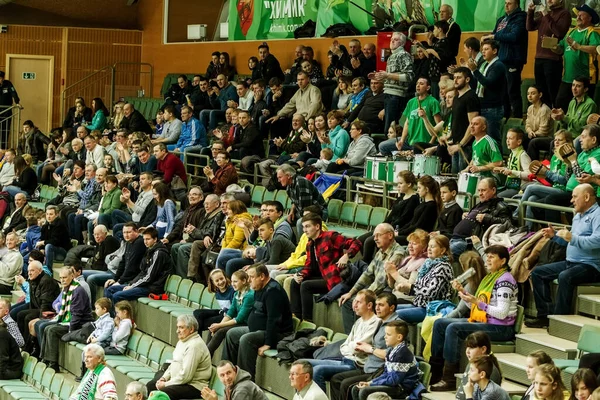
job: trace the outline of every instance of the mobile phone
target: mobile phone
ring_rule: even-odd
[[[473,243],[472,239],[471,237],[467,237],[465,240],[467,244],[472,245]]]

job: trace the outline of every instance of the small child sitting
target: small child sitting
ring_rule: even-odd
[[[352,388],[352,398],[355,400],[366,398],[369,394],[376,392],[384,392],[388,394],[393,398],[401,395],[405,396],[413,391],[418,384],[421,373],[416,360],[413,354],[408,347],[405,340],[408,334],[408,326],[405,321],[396,320],[388,323],[385,327],[385,343],[387,347],[385,361],[384,369],[381,375],[370,381],[362,381]]]
[[[93,322],[94,330],[87,339],[87,343],[95,343],[105,348],[109,346],[115,325],[113,320],[110,316],[109,312],[112,307],[112,303],[110,299],[103,297],[95,301],[95,313],[97,317],[96,321]],[[82,370],[80,380],[84,375],[86,371],[85,363],[83,358],[84,354],[82,354]]]
[[[489,379],[494,369],[494,361],[490,355],[482,355],[470,361],[469,379],[468,383],[464,385],[464,391],[467,400],[510,400],[508,393],[497,384]]]
[[[117,329],[113,330],[112,334],[112,338],[109,346],[105,348],[105,355],[121,355],[125,353],[129,338],[134,328],[133,320],[133,309],[131,305],[127,300],[118,302],[115,306],[116,314],[114,321]]]
[[[321,172],[324,173],[331,162],[331,161],[333,157],[333,151],[329,148],[325,148],[320,151],[320,158],[314,165],[315,168]]]
[[[104,157],[104,166],[107,170],[107,175],[114,175],[116,174],[115,161],[113,158],[113,156],[109,154],[105,154]]]

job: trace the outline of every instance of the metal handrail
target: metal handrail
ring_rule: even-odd
[[[61,103],[61,121],[64,120],[65,114],[65,93],[70,89],[74,87],[82,82],[87,80],[96,75],[102,72],[107,69],[111,69],[113,67],[109,65],[107,65],[92,73],[79,80],[63,89],[61,93],[60,99]]]
[[[0,106],[0,127],[2,123],[8,120],[13,120],[13,122],[11,125],[11,130],[15,130],[16,126],[17,132],[21,124],[21,106],[17,105],[10,106]],[[18,132],[16,136],[13,136],[13,142],[9,144],[9,140],[11,132],[8,132],[9,137],[6,138],[8,148],[16,148],[18,141]],[[14,121],[16,115],[16,124],[14,124]],[[15,115],[14,110],[18,110]],[[6,112],[8,114],[3,116]]]
[[[115,78],[118,65],[129,65],[150,66],[150,99],[153,94],[153,80],[154,76],[153,67],[150,63],[122,62],[117,62],[112,65],[107,65],[77,81],[63,89],[60,96],[61,106],[61,121],[65,119],[66,105],[65,103],[66,99],[66,92],[76,86],[103,72],[110,71],[110,100],[109,104],[113,105],[115,98]],[[79,89],[82,90],[101,80],[103,78],[100,78]]]
[[[519,203],[519,223],[521,226],[525,222],[529,222],[538,223],[544,225],[551,224],[559,226],[565,226],[569,227],[570,225],[559,223],[555,223],[550,221],[540,220],[532,218],[527,218],[525,215],[527,205],[528,206],[556,211],[573,214],[575,213],[574,208],[543,203],[539,203],[530,201],[523,201]]]

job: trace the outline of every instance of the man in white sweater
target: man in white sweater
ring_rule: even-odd
[[[87,151],[86,154],[86,165],[90,164],[94,164],[96,167],[96,169],[104,167],[104,157],[105,151],[102,146],[98,145],[96,140],[93,136],[89,135],[84,138],[84,144]]]
[[[10,295],[15,282],[15,277],[21,273],[23,262],[23,258],[18,249],[18,236],[13,232],[7,234],[6,239],[6,244],[8,251],[0,257],[0,294],[6,295]]]
[[[10,184],[14,180],[15,176],[14,166],[15,150],[11,149],[7,149],[5,153],[4,158],[4,162],[0,171],[0,187],[5,187],[3,186]]]
[[[362,368],[369,355],[356,349],[358,344],[373,344],[373,337],[381,321],[374,312],[376,299],[376,294],[370,290],[361,290],[357,294],[353,302],[353,309],[359,318],[354,324],[348,337],[340,347],[341,356],[345,357],[341,361],[335,360],[305,360],[313,366],[313,378],[317,385],[325,392],[326,388],[325,382],[330,379],[334,375],[340,372],[349,371],[357,368],[357,366]]]
[[[292,365],[289,374],[291,385],[296,391],[293,400],[328,400],[328,398],[324,391],[313,381],[313,368],[309,362],[297,360]]]

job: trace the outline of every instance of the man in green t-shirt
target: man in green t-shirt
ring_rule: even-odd
[[[422,109],[426,114],[433,127],[443,120],[440,114],[441,110],[439,102],[434,97],[429,94],[430,86],[429,78],[421,77],[417,80],[416,87],[416,96],[409,101],[402,115],[406,118],[401,139],[396,144],[398,150],[405,150],[413,147],[415,143],[431,143],[433,138],[427,130],[423,121],[419,114],[419,109]]]
[[[552,109],[551,116],[553,120],[561,121],[568,131],[572,134],[574,138],[577,138],[587,123],[588,116],[597,111],[597,106],[593,99],[587,95],[589,89],[590,81],[586,76],[574,78],[572,85],[572,93],[574,97],[570,102],[566,115],[563,109]],[[581,148],[576,142],[576,149],[580,152]]]
[[[568,192],[572,192],[575,187],[581,183],[591,183],[600,196],[600,187],[596,184],[595,180],[590,178],[594,175],[589,159],[591,158],[600,159],[600,126],[596,125],[586,125],[578,139],[583,150],[575,157],[575,153],[567,159],[569,164],[570,162],[573,171],[567,183],[566,188]]]
[[[594,26],[600,22],[600,18],[594,9],[586,4],[575,8],[578,10],[575,28],[569,31],[553,50],[555,53],[563,55],[564,59],[564,72],[563,77],[555,103],[556,107],[566,110],[572,97],[571,88],[571,84],[576,77],[583,76],[589,77],[592,85],[589,94],[592,98],[598,75],[596,60],[596,48],[600,43],[600,35],[594,31]]]
[[[497,144],[487,133],[487,122],[484,117],[478,116],[471,120],[471,133],[474,137],[474,141],[472,145],[472,159],[469,165],[463,172],[477,173],[484,177],[493,177],[492,171],[496,167],[501,167],[503,162],[502,156]]]

